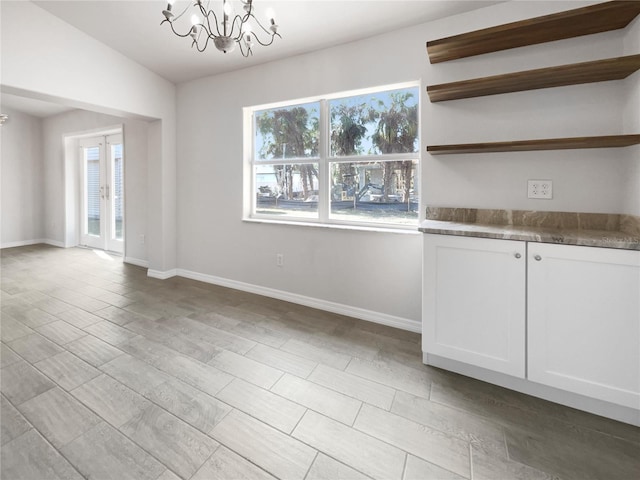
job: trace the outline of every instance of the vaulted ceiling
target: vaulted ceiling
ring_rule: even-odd
[[[266,18],[266,8],[273,7],[282,37],[270,47],[255,47],[253,57],[243,58],[237,50],[226,54],[217,51],[212,45],[202,54],[191,48],[191,38],[180,38],[171,33],[167,24],[159,25],[163,19],[162,10],[166,8],[166,0],[122,1],[115,0],[87,1],[67,1],[47,0],[33,2],[42,8],[174,83],[178,83],[206,76],[243,68],[372,36],[389,31],[474,10],[500,2],[479,0],[342,0],[254,0],[256,16]],[[172,10],[177,13],[182,12],[194,0],[176,0]],[[211,7],[220,12],[222,1],[210,0]],[[234,0],[236,11],[241,11],[240,1]]]

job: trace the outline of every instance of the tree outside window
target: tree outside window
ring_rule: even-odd
[[[312,102],[254,111],[254,156],[253,160],[255,205],[252,212],[255,217],[287,217],[331,223],[417,225],[419,203],[417,174],[419,145],[418,88],[413,86],[406,88],[380,91],[373,93],[330,98]],[[327,208],[319,208],[324,202]]]

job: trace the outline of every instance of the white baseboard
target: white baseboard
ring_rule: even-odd
[[[41,242],[52,246],[63,248],[68,248],[63,242],[50,239],[46,239]]]
[[[17,247],[33,245],[40,244],[46,244],[58,247],[64,248],[64,244],[61,242],[49,239],[33,239],[31,240],[25,240],[10,242],[5,242],[0,245],[0,249]]]
[[[418,333],[421,333],[421,323],[412,320],[342,304],[265,287],[182,269],[177,269],[176,275],[204,282],[260,295],[339,314]]]
[[[16,247],[32,245],[36,244],[45,243],[44,239],[39,239],[35,240],[27,240],[19,241],[7,242],[0,244],[0,248],[4,249],[7,248],[12,248]]]
[[[138,259],[133,257],[127,257],[125,256],[123,260],[125,264],[126,263],[141,267],[148,268],[149,264],[149,262],[145,260]]]
[[[148,269],[147,276],[149,277],[163,280],[166,279],[173,277],[177,275],[177,269],[171,269],[166,271],[162,271],[150,269]]]

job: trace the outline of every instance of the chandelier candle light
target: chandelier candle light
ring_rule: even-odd
[[[198,51],[203,52],[207,47],[209,40],[212,40],[217,49],[225,53],[233,51],[236,45],[239,44],[242,55],[246,57],[252,54],[252,47],[255,41],[264,47],[272,44],[276,36],[281,37],[277,32],[278,26],[275,22],[273,13],[267,12],[270,23],[268,28],[264,27],[254,15],[253,0],[242,0],[244,13],[234,15],[232,3],[230,0],[223,0],[221,23],[215,12],[209,8],[210,1],[195,0],[195,3],[187,5],[183,12],[175,16],[172,10],[175,0],[168,0],[167,8],[162,11],[165,18],[161,24],[168,22],[174,34],[180,37],[192,37],[192,46],[196,47]],[[174,23],[190,9],[196,10],[191,16],[191,23],[189,29],[184,34],[176,30]],[[250,23],[254,23],[258,27],[256,32]]]

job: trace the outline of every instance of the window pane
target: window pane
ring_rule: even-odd
[[[418,217],[418,200],[417,161],[408,161],[363,162],[351,163],[331,163],[331,219],[359,222],[369,222],[395,224],[416,224]]]
[[[86,221],[86,234],[91,235],[100,236],[100,199],[101,195],[100,188],[101,181],[100,176],[100,150],[97,146],[84,149],[86,182],[85,192],[86,212],[87,216]]]
[[[113,171],[113,180],[112,178],[113,191],[112,196],[113,200],[113,210],[112,219],[113,217],[112,233],[116,240],[123,240],[123,220],[124,200],[123,196],[124,192],[123,177],[123,157],[122,152],[123,148],[123,144],[111,144],[111,156],[113,163],[112,169]]]
[[[288,164],[286,165],[259,165],[255,167],[256,205],[256,213],[272,215],[311,218],[318,218],[318,164]]]
[[[288,159],[318,157],[319,118],[320,104],[316,102],[254,112],[255,114],[255,154],[257,160]]]
[[[338,99],[329,102],[331,123],[331,156],[366,155],[418,152],[418,102],[419,96],[417,87],[408,88]]]

